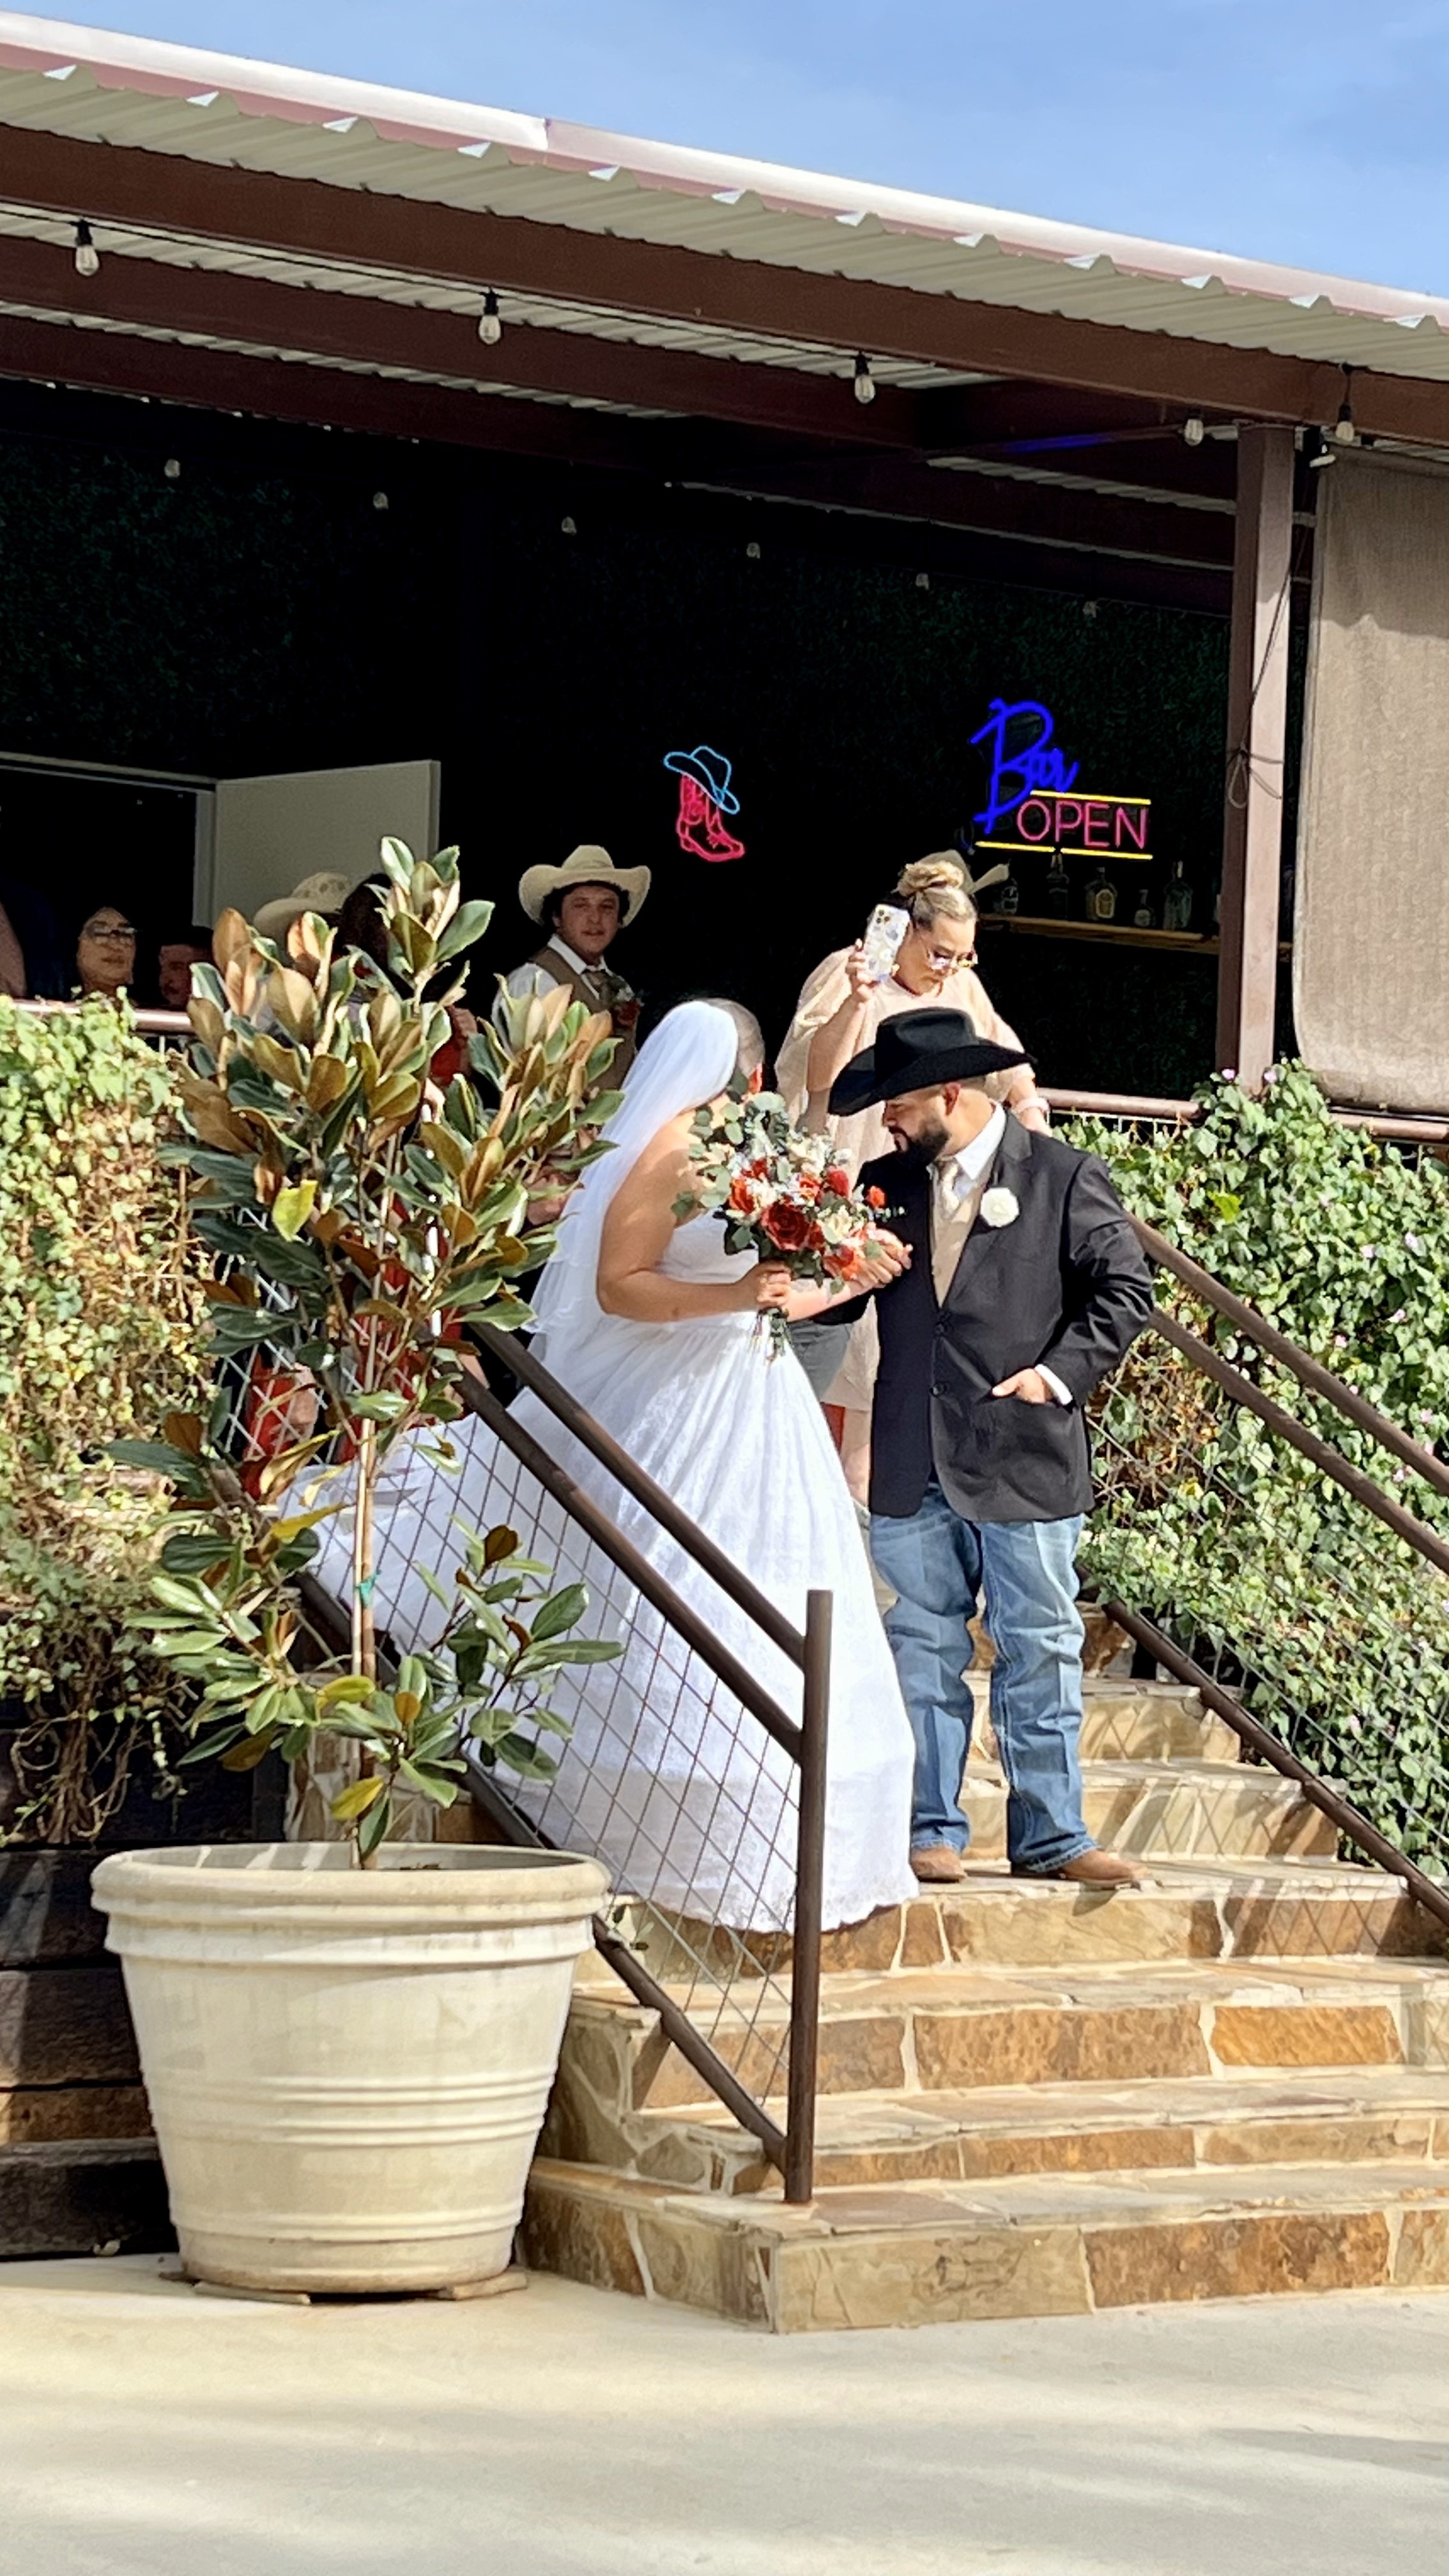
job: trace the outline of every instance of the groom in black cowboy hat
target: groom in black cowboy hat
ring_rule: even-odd
[[[1085,1402],[1141,1330],[1153,1303],[1149,1269],[1103,1164],[1052,1136],[1030,1132],[985,1091],[985,1079],[1026,1059],[980,1039],[965,1013],[925,1008],[885,1019],[872,1046],[843,1069],[830,1094],[831,1113],[846,1116],[879,1102],[896,1151],[864,1167],[859,1186],[883,1190],[903,1253],[875,1264],[880,1349],[872,1434],[871,1551],[896,1600],[885,1619],[917,1745],[911,1859],[918,1880],[949,1883],[965,1876],[966,1824],[959,1805],[973,1718],[968,1625],[983,1602],[994,1651],[991,1716],[1008,1784],[1007,1847],[1013,1872],[1107,1887],[1137,1882],[1137,1870],[1094,1846],[1083,1819],[1079,1749],[1083,1628],[1076,1606],[1075,1557],[1091,1494]],[[834,1308],[831,1320],[851,1320],[865,1309],[863,1297]]]

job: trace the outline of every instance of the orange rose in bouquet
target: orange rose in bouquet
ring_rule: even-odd
[[[694,1171],[691,1191],[676,1204],[678,1215],[719,1212],[724,1216],[730,1252],[755,1251],[761,1261],[785,1266],[796,1279],[844,1293],[886,1206],[882,1191],[856,1192],[848,1173],[835,1160],[829,1140],[794,1128],[777,1094],[732,1095],[722,1113],[703,1108],[695,1119],[690,1151]],[[774,1309],[767,1317],[774,1350],[783,1347],[787,1338],[786,1318]]]

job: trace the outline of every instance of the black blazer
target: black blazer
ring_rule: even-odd
[[[883,1188],[891,1212],[881,1220],[913,1248],[912,1266],[876,1296],[881,1353],[873,1413],[870,1508],[885,1517],[909,1517],[918,1509],[933,1473],[957,1513],[975,1522],[1053,1521],[1088,1511],[1092,1491],[1084,1402],[1125,1353],[1152,1309],[1151,1272],[1103,1163],[1055,1138],[1028,1131],[1008,1112],[1006,1130],[986,1186],[1010,1189],[1020,1209],[1013,1222],[993,1229],[979,1217],[967,1237],[944,1306],[938,1305],[931,1274],[930,1171],[889,1154],[863,1168],[859,1185]],[[1022,1369],[1045,1363],[1071,1392],[1071,1407],[992,1397],[991,1387]],[[865,1312],[865,1297],[828,1311],[832,1321],[849,1322]]]

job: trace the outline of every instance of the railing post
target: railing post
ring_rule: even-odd
[[[802,1708],[803,1742],[800,1762],[796,1880],[792,1954],[785,2202],[805,2204],[813,2198],[816,2097],[818,2058],[827,1759],[833,1601],[829,1591],[810,1591],[807,1600]]]

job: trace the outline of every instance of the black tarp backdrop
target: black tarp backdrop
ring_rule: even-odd
[[[1153,797],[1151,890],[1158,917],[1171,859],[1182,856],[1204,920],[1211,914],[1221,807],[1226,627],[1207,617],[953,577],[933,561],[931,531],[917,531],[920,559],[873,560],[869,525],[549,467],[13,387],[0,400],[0,749],[226,776],[429,756],[442,761],[444,834],[462,842],[469,887],[500,902],[485,968],[512,966],[535,940],[513,899],[521,869],[588,839],[654,871],[654,894],[617,956],[645,991],[723,988],[751,1001],[777,1037],[806,970],[858,931],[904,861],[954,840],[983,801],[984,769],[968,743],[994,697],[1044,699],[1084,786]],[[985,934],[994,994],[1036,1050],[1044,1078],[1068,1085],[1181,1092],[1210,1068],[1215,977],[1209,960]],[[126,901],[149,931],[189,913],[189,853],[174,830],[121,828],[69,798],[0,777],[1,872],[24,873],[65,901],[68,928],[94,900]],[[715,866],[679,850],[674,833],[678,788],[663,756],[703,741],[731,760],[745,858]],[[1122,865],[1119,915],[1129,919],[1141,870]]]

